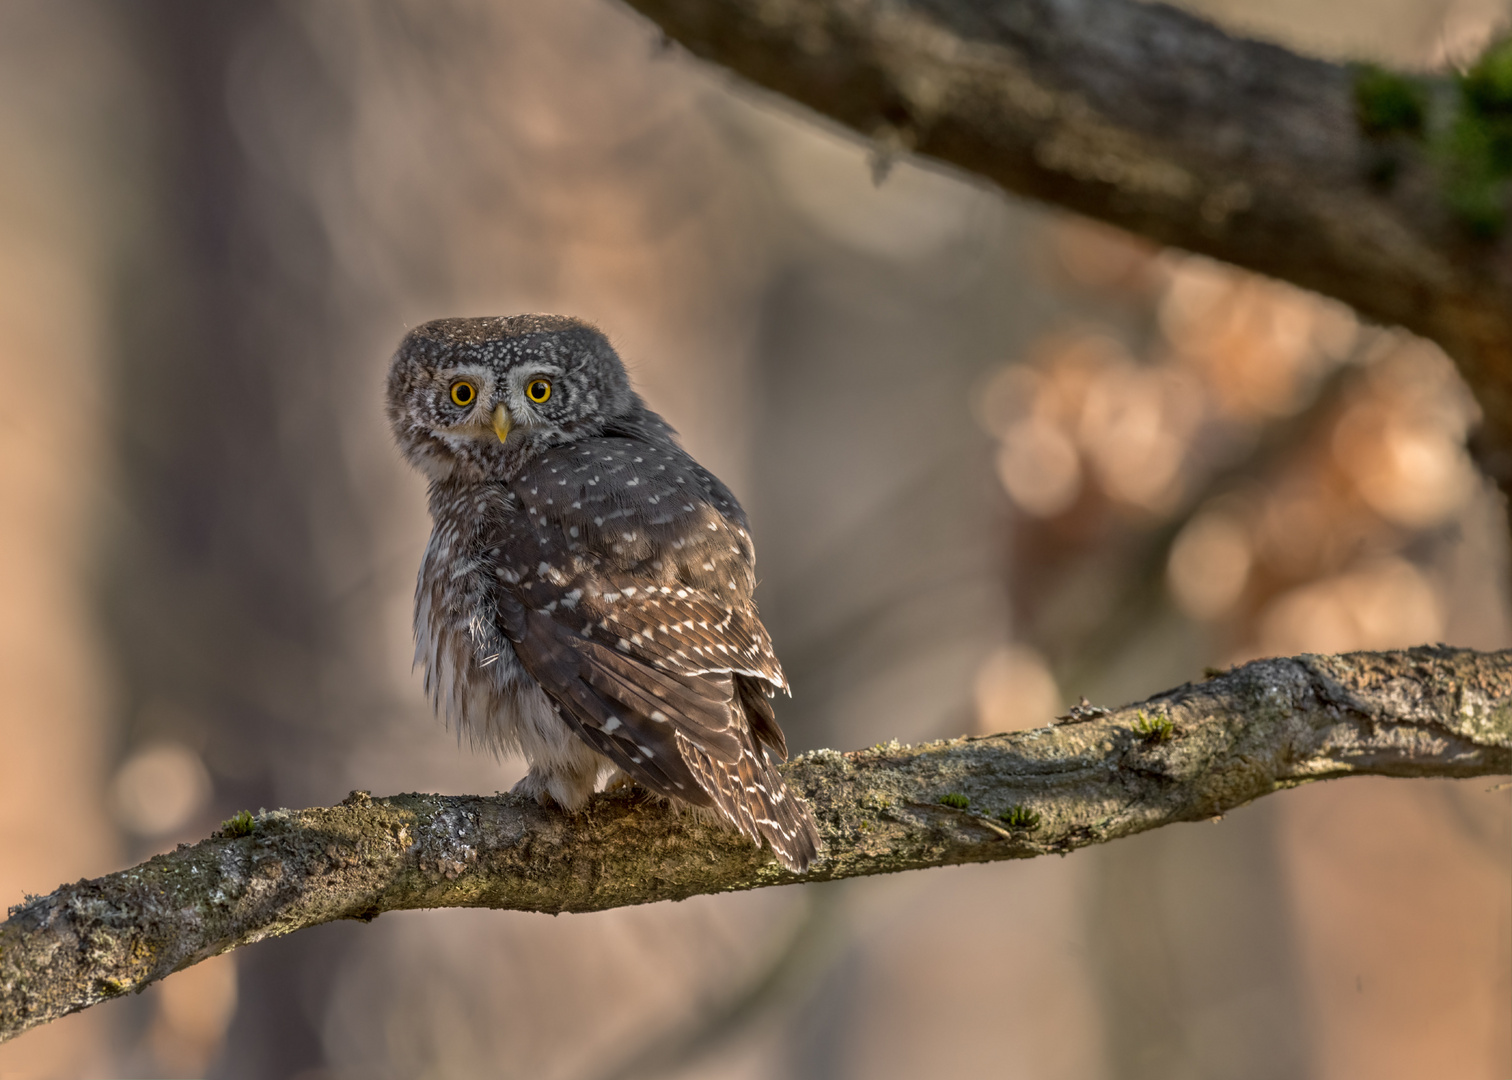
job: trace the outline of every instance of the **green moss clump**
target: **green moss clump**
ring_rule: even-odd
[[[1174,735],[1175,727],[1173,722],[1167,717],[1158,715],[1153,717],[1140,710],[1137,714],[1133,728],[1146,742],[1155,743],[1162,743],[1168,741]]]
[[[1016,804],[999,814],[1000,819],[1011,828],[1029,830],[1037,829],[1043,820],[1041,814],[1022,804]]]
[[[1446,175],[1445,196],[1452,211],[1472,233],[1483,238],[1494,238],[1506,228],[1509,196],[1512,192],[1512,37],[1492,44],[1457,80],[1461,107],[1443,137],[1440,151]]]
[[[1402,136],[1422,141],[1440,176],[1442,198],[1448,210],[1471,235],[1488,240],[1500,236],[1507,229],[1512,193],[1512,39],[1512,35],[1494,42],[1444,89],[1454,95],[1434,95],[1431,80],[1400,74],[1375,65],[1358,65],[1354,70],[1353,93],[1357,122],[1362,132],[1376,141]],[[1402,151],[1384,146],[1368,167],[1371,177],[1380,186],[1390,186],[1402,162]]]
[[[1400,134],[1420,138],[1424,134],[1428,104],[1427,89],[1418,81],[1375,65],[1366,64],[1356,69],[1353,89],[1356,114],[1361,130],[1374,139]]]
[[[969,798],[959,793],[950,793],[940,797],[939,802],[944,805],[957,809],[964,809],[968,807],[970,802]]]
[[[252,814],[246,810],[242,810],[223,822],[220,831],[221,835],[227,838],[237,838],[251,835],[255,828],[255,820]]]
[[[1504,38],[1493,43],[1459,79],[1463,98],[1466,105],[1482,116],[1512,116],[1512,38]]]

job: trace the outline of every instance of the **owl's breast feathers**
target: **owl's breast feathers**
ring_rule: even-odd
[[[805,869],[817,851],[817,830],[806,805],[789,793],[761,747],[786,758],[786,746],[768,698],[788,685],[754,605],[754,554],[743,511],[728,489],[679,449],[630,438],[601,437],[555,448],[536,457],[493,501],[479,537],[481,562],[493,569],[496,626],[512,644],[518,661],[554,701],[563,720],[586,742],[652,791],[716,810],[755,841],[764,836],[789,868]]]

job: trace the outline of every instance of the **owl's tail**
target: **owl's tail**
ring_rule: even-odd
[[[747,739],[737,762],[720,761],[678,731],[677,738],[679,752],[721,816],[758,844],[764,839],[784,866],[797,873],[805,872],[818,854],[819,838],[816,822],[808,805],[788,788],[782,777],[753,739]]]

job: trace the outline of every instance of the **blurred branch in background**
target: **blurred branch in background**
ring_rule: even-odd
[[[823,881],[930,867],[1059,854],[1182,821],[1210,819],[1276,790],[1343,775],[1468,777],[1512,772],[1512,654],[1443,649],[1263,661],[1119,710],[1077,708],[1058,725],[1021,733],[904,747],[895,743],[848,754],[816,750],[791,763],[785,773],[816,809],[825,851],[805,877],[787,873],[735,834],[674,812],[621,798],[601,797],[577,820],[522,799],[409,795],[377,800],[358,792],[339,807],[238,816],[216,836],[135,868],[26,900],[0,928],[0,1039],[127,992],[228,949],[338,919],[371,920],[386,911],[442,906],[576,913],[771,885]]]
[[[1344,300],[1368,317],[1409,328],[1438,342],[1455,359],[1484,411],[1481,462],[1504,487],[1512,476],[1512,267],[1501,219],[1479,225],[1456,212],[1455,175],[1440,168],[1426,140],[1433,117],[1425,104],[1407,129],[1383,129],[1369,118],[1360,71],[1236,37],[1174,7],[1123,0],[1087,5],[1070,0],[851,2],[824,0],[776,5],[757,0],[628,0],[688,50],[846,125],[875,143],[879,156],[916,153],[965,169],[1014,192],[1077,211],[1151,239],[1222,259]],[[1441,100],[1456,129],[1471,130],[1479,116],[1473,71],[1460,79],[1402,83],[1406,97]]]

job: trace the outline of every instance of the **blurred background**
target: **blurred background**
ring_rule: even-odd
[[[442,315],[552,310],[592,318],[615,340],[646,397],[744,500],[757,530],[762,607],[795,688],[779,717],[798,751],[1037,726],[1081,695],[1116,705],[1255,656],[1444,642],[1487,649],[1509,646],[1507,516],[1464,451],[1476,406],[1437,349],[1300,290],[1140,241],[871,148],[691,60],[606,0],[199,4],[188,0],[6,0],[0,12],[0,904],[200,838],[237,809],[332,804],[348,792],[507,790],[524,766],[467,753],[429,712],[410,666],[410,594],[427,531],[423,485],[392,449],[380,409],[386,360],[407,326]],[[1061,859],[961,868],[576,916],[437,910],[318,928],[227,955],[0,1047],[0,1075],[242,1078],[1015,1077],[1078,1080],[1485,1077],[1512,1075],[1512,793],[1490,782],[1348,780],[1277,795],[1212,824],[1178,826]],[[1470,57],[1507,14],[1499,0],[1214,0],[1194,6],[1232,26],[1323,55],[1439,67]]]

